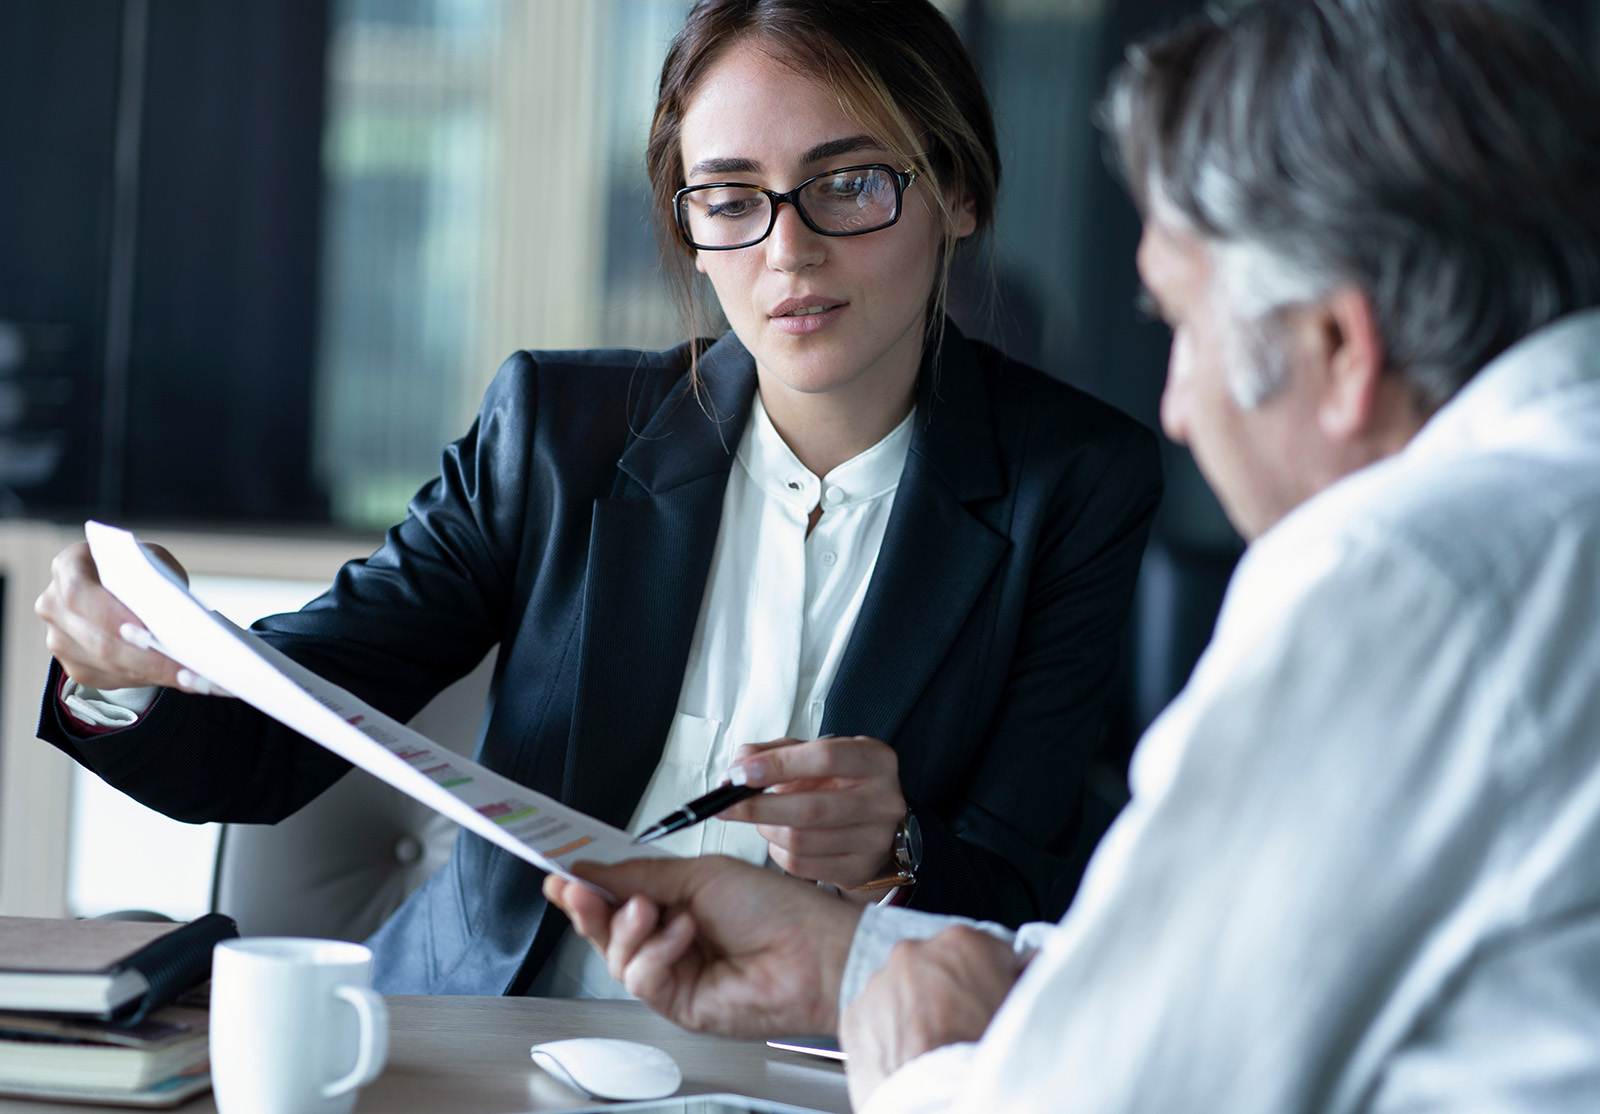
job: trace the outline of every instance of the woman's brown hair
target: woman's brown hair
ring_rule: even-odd
[[[652,207],[664,268],[691,331],[698,331],[693,250],[680,239],[673,212],[673,195],[685,185],[680,138],[683,117],[702,77],[727,49],[741,41],[756,41],[776,57],[832,87],[844,111],[896,156],[902,169],[914,168],[941,212],[944,230],[940,275],[930,296],[930,326],[940,324],[960,205],[971,204],[979,233],[992,224],[1001,168],[991,111],[978,73],[954,29],[928,0],[700,0],[669,48],[663,67],[646,156],[653,197]]]

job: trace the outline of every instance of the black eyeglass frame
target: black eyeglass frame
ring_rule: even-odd
[[[691,249],[699,251],[724,251],[739,250],[759,244],[769,236],[775,226],[780,206],[787,201],[808,228],[819,235],[830,237],[848,237],[868,234],[888,228],[897,223],[903,212],[903,194],[918,177],[916,169],[898,170],[887,164],[864,164],[827,170],[803,181],[791,190],[782,193],[749,183],[735,182],[704,183],[682,188],[674,194],[673,203],[674,216],[681,238]],[[869,229],[845,231],[832,231],[817,226],[798,201],[799,193],[812,183],[824,178],[861,170],[880,170],[888,173],[895,186],[895,204],[893,217],[885,223]],[[739,188],[760,192],[769,200],[769,224],[761,235],[743,243],[719,246],[700,245],[691,238],[683,208],[683,199],[691,192],[719,188]]]

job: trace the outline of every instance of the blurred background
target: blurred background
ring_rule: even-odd
[[[241,622],[307,595],[342,558],[363,554],[435,468],[441,446],[464,432],[497,365],[517,347],[666,346],[685,338],[658,272],[642,156],[660,60],[689,3],[676,0],[0,0],[0,576],[4,576],[4,677],[0,696],[0,912],[96,912],[129,899],[109,889],[138,864],[93,865],[87,852],[135,823],[32,740],[44,653],[28,607],[47,577],[48,558],[90,515],[139,528],[219,537],[209,590]],[[963,328],[1155,425],[1168,335],[1134,311],[1136,215],[1107,169],[1090,110],[1128,40],[1198,9],[1196,0],[944,0],[940,5],[967,40],[993,96],[1005,168],[998,230],[989,248],[960,267],[951,307]],[[1183,451],[1165,444],[1168,493],[1141,584],[1114,725],[1108,797],[1133,738],[1188,677],[1241,546]],[[1600,0],[1543,2],[1593,59]],[[209,846],[200,836],[172,910],[195,912]],[[123,839],[135,861],[158,836]]]

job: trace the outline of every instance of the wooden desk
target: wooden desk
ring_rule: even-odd
[[[388,997],[391,1019],[391,1048],[386,1071],[360,1095],[355,1114],[511,1114],[590,1105],[532,1064],[528,1047],[535,1042],[581,1036],[611,1036],[642,1041],[663,1048],[676,1059],[684,1073],[683,1094],[730,1091],[845,1114],[850,1111],[843,1070],[832,1061],[769,1049],[761,1041],[741,1041],[687,1033],[633,1001],[589,1001],[525,998],[428,997]],[[94,1111],[104,1114],[112,1108],[0,1099],[0,1114],[66,1114]],[[183,1114],[213,1114],[215,1106],[209,1093],[177,1109]]]

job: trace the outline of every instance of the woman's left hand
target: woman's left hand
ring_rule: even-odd
[[[734,754],[733,769],[742,769],[748,785],[772,789],[721,812],[721,819],[754,823],[769,843],[772,860],[791,875],[831,883],[847,891],[890,873],[894,838],[907,807],[899,786],[897,754],[885,743],[865,736],[825,737],[805,742],[791,738],[741,746]],[[882,896],[875,891],[858,895],[864,900]]]

